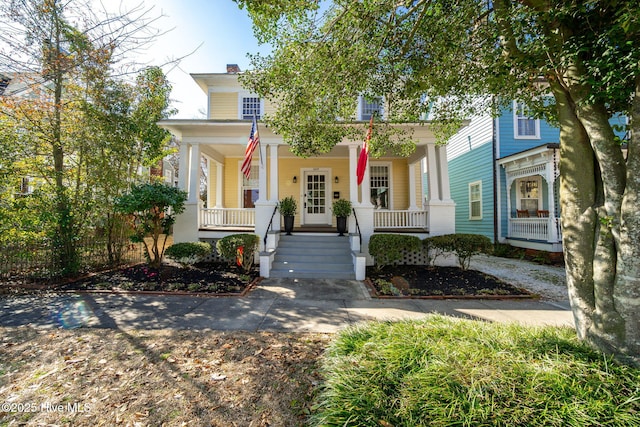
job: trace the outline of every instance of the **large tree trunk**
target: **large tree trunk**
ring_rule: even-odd
[[[619,248],[613,296],[615,307],[625,321],[620,331],[624,338],[622,353],[634,363],[640,366],[640,195],[640,151],[637,144],[640,140],[640,76],[636,80],[636,86],[631,115],[631,139],[628,146],[626,186],[621,206]]]
[[[568,289],[578,336],[592,345],[629,363],[640,364],[640,325],[639,321],[640,289],[638,261],[640,236],[637,191],[638,181],[626,183],[638,177],[637,163],[631,163],[628,168],[609,122],[609,116],[603,105],[586,103],[582,96],[586,91],[578,84],[580,68],[578,63],[575,68],[569,68],[563,82],[551,84],[557,103],[561,131],[560,136],[561,214]]]

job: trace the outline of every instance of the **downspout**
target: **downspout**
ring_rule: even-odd
[[[492,149],[493,157],[492,155],[493,179],[493,215],[494,237],[494,245],[498,245],[498,225],[498,203],[497,199],[499,188],[498,190],[497,175],[497,160],[498,156],[497,147],[497,139],[496,118],[492,118]]]

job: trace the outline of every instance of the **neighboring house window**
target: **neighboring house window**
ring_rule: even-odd
[[[361,97],[361,120],[370,120],[371,116],[376,112],[378,116],[382,116],[382,98],[376,98],[370,99],[365,97]]]
[[[469,220],[482,220],[482,181],[477,181],[469,184]]]
[[[517,181],[518,201],[518,210],[527,210],[530,217],[536,217],[541,205],[541,179],[533,176],[520,179]]]
[[[540,127],[539,120],[532,118],[529,110],[525,103],[514,101],[514,137],[517,139],[540,139]]]
[[[261,102],[259,97],[242,97],[242,119],[247,120],[252,120],[254,113],[259,120],[261,117]]]
[[[241,172],[240,174],[242,178],[242,208],[255,208],[255,202],[258,198],[259,194],[258,175],[258,168],[257,164],[252,164],[249,180]]]
[[[389,166],[385,165],[372,165],[370,168],[370,180],[371,202],[376,209],[389,209]]]

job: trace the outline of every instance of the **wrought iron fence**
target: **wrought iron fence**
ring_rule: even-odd
[[[17,282],[24,283],[41,281],[51,279],[61,275],[56,266],[56,251],[50,240],[39,243],[27,244],[8,244],[0,245],[0,282]],[[76,248],[78,255],[80,272],[95,271],[119,265],[138,263],[145,260],[144,249],[142,243],[133,243],[127,239],[118,240],[108,245],[107,239],[91,237],[83,239],[77,242]]]

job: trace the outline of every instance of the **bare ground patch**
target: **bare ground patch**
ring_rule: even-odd
[[[312,334],[187,331],[129,331],[96,329],[46,330],[22,327],[18,328],[0,328],[0,403],[4,404],[0,413],[0,425],[63,425],[86,426],[112,425],[147,426],[302,426],[309,412],[314,386],[319,380],[315,365],[329,338],[327,334]]]

